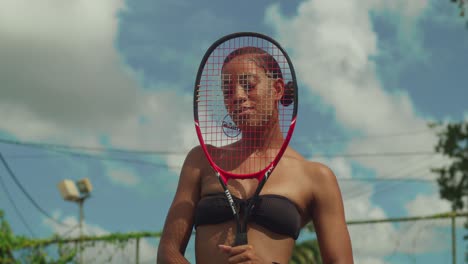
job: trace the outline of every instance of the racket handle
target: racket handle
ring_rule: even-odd
[[[246,245],[248,241],[247,240],[247,233],[245,232],[241,232],[243,233],[237,233],[235,239],[234,246],[245,245]]]

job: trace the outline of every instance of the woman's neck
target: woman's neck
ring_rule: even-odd
[[[261,127],[256,127],[247,131],[246,132],[242,131],[242,138],[239,143],[245,148],[250,148],[253,150],[265,150],[269,148],[279,148],[282,146],[284,139],[283,135],[279,126],[278,120],[274,121],[269,123],[271,124]]]

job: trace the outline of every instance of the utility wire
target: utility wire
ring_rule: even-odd
[[[2,176],[0,176],[0,185],[1,185],[4,192],[7,196],[8,199],[12,205],[16,213],[20,219],[23,224],[29,232],[32,235],[30,236],[36,237],[35,233],[32,230],[32,229],[27,222],[21,212],[16,205],[4,181],[3,180]]]
[[[72,231],[76,230],[79,226],[79,224],[75,224],[77,225],[73,226],[68,230],[67,230],[60,234],[60,237],[65,237],[69,235]]]
[[[98,160],[111,161],[119,161],[137,164],[154,166],[155,167],[161,167],[168,168],[167,164],[151,162],[146,160],[138,159],[123,158],[115,157],[103,156],[77,152],[65,150],[52,150],[54,151],[61,154],[77,157],[81,158],[85,158]]]
[[[405,181],[396,181],[398,182],[393,182],[386,184],[388,185],[383,185],[378,188],[377,187],[370,192],[373,193],[382,193],[394,188],[402,184]],[[408,179],[404,177],[406,176],[405,175],[418,173],[423,172],[424,172],[429,168],[425,167],[430,164],[426,164],[422,166],[423,167],[419,166],[414,167],[409,171],[408,171],[401,176],[396,178],[403,179]],[[345,200],[349,201],[360,197],[364,195],[370,193],[368,192],[354,192],[356,193],[352,193],[352,195],[348,195]]]
[[[405,165],[396,169],[392,170],[391,172],[383,174],[386,176],[395,175],[408,175],[410,171],[414,169],[415,167],[419,169],[423,164],[423,167],[432,164],[432,160],[434,160],[434,157],[425,157],[421,159],[419,159],[415,166],[415,162],[409,160],[410,166]],[[357,186],[348,190],[347,190],[345,199],[347,200],[351,198],[359,197],[363,195],[370,193],[368,192],[362,192],[361,188]],[[393,179],[404,179],[408,177],[398,176],[400,177],[393,177]],[[393,183],[389,183],[387,184],[391,184]],[[372,193],[376,190],[370,192],[372,192]]]
[[[13,144],[51,150],[55,152],[77,157],[101,160],[120,161],[129,162],[137,164],[151,165],[157,167],[162,167],[170,169],[178,169],[175,167],[160,163],[156,163],[139,159],[119,158],[85,153],[72,151],[77,149],[82,150],[103,151],[123,153],[144,154],[182,154],[182,152],[172,151],[147,151],[111,148],[90,147],[72,146],[68,145],[50,144],[26,142],[0,139],[0,143]],[[373,153],[354,153],[313,155],[316,157],[384,157],[393,156],[397,157],[404,156],[432,156],[433,159],[437,153],[435,152],[415,151],[417,152],[395,152]],[[411,179],[400,177],[391,179],[387,179],[387,181],[407,182],[410,181],[422,181],[424,180]],[[354,178],[354,179],[345,180],[350,181],[354,180],[357,181],[363,180],[370,181],[386,181],[383,179],[377,178],[373,179],[369,178],[365,179],[361,178],[361,179]],[[404,134],[389,134],[388,136],[400,136]],[[419,132],[412,132],[415,133],[421,133]]]
[[[120,161],[137,164],[153,166],[155,167],[179,170],[183,167],[180,166],[169,166],[163,163],[158,163],[137,159],[120,158],[112,157],[107,157],[85,153],[74,152],[70,151],[52,150],[60,154],[68,155],[80,158],[93,159],[107,161]],[[401,178],[397,177],[391,178],[384,178],[362,177],[357,178],[338,178],[337,181],[367,181],[372,182],[387,181],[418,182],[427,182],[431,183],[435,181],[429,179],[411,178]],[[29,159],[48,158],[52,157],[40,154],[39,154],[37,155],[11,155],[7,157],[17,159]]]
[[[70,226],[59,221],[54,218],[38,204],[26,190],[13,172],[11,168],[9,166],[7,162],[4,158],[1,152],[0,153],[0,160],[3,164],[8,173],[13,180],[23,193],[34,206],[37,210],[39,210],[42,214],[56,223],[60,225],[65,227],[69,227]]]
[[[58,144],[41,143],[31,142],[27,142],[3,139],[0,139],[0,143],[11,144],[30,147],[53,150],[55,149],[78,150],[93,151],[110,152],[131,154],[152,155],[184,155],[190,150],[160,150],[156,151],[142,150],[115,148],[91,147],[85,146],[77,146]],[[377,157],[400,156],[434,155],[438,153],[430,151],[414,151],[412,152],[394,152],[372,153],[355,153],[333,154],[319,154],[313,156],[317,157]]]
[[[332,154],[319,154],[313,155],[314,158],[318,158],[322,157],[326,158],[339,157],[386,157],[393,156],[397,157],[406,156],[425,156],[436,155],[439,153],[428,151],[416,151],[412,152],[385,152],[377,153],[379,152],[371,153],[354,153]]]
[[[434,131],[430,129],[425,129],[427,130],[411,131],[403,132],[399,132],[384,134],[372,134],[367,136],[349,137],[341,137],[329,138],[310,140],[303,137],[296,139],[296,141],[312,143],[317,143],[321,144],[324,143],[345,142],[353,140],[360,140],[377,139],[381,139],[397,137],[409,136],[416,135],[432,133],[432,134],[436,133]]]
[[[341,181],[359,181],[378,182],[396,182],[394,181],[401,182],[414,182],[433,183],[434,181],[435,180],[426,179],[414,178],[410,177],[406,178],[395,177],[391,178],[381,178],[361,177],[356,177],[354,178],[349,178],[341,179],[339,178],[336,180]]]
[[[161,167],[169,169],[179,170],[183,167],[179,166],[168,166],[167,164],[150,162],[137,159],[116,158],[112,157],[105,157],[89,154],[67,151],[57,151],[57,153],[61,154],[74,156],[80,158],[94,159],[98,160],[109,161],[122,161],[132,163],[152,166],[157,167]],[[364,181],[375,182],[386,181],[390,182],[392,181],[415,182],[424,182],[433,183],[434,181],[429,179],[413,178],[400,178],[396,177],[392,178],[385,178],[363,177],[356,177],[354,178],[337,178],[338,181]],[[19,159],[30,159],[51,158],[55,158],[40,154],[38,155],[9,155],[8,158]]]
[[[106,156],[78,152],[65,150],[50,150],[52,151],[57,153],[57,154],[79,158],[99,160],[106,161],[111,161],[131,163],[142,165],[147,165],[156,167],[171,168],[179,169],[182,167],[177,167],[169,166],[164,163],[157,163],[145,160],[139,159],[125,158]],[[59,156],[55,156],[43,154],[28,154],[24,155],[21,154],[17,155],[4,155],[10,159],[43,159],[58,158],[62,158]]]
[[[40,143],[34,142],[18,141],[14,140],[0,139],[0,143],[10,144],[31,147],[39,148],[44,149],[57,149],[80,150],[92,151],[111,152],[132,154],[160,155],[164,155],[183,154],[188,152],[190,150],[181,150],[177,151],[163,150],[159,151],[139,150],[132,149],[114,148],[93,147],[85,146],[77,146],[61,144]]]

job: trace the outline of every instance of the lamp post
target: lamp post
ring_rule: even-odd
[[[83,206],[86,199],[90,197],[90,194],[93,188],[89,179],[85,178],[75,182],[71,180],[67,179],[61,181],[57,186],[60,192],[63,199],[67,201],[76,202],[79,206],[79,263],[82,264],[83,262],[82,249],[81,240],[83,236],[83,231],[84,213]]]

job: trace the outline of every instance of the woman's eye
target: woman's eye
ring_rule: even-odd
[[[228,83],[226,84],[227,83],[223,84],[222,89],[224,96],[231,96],[233,92],[232,85]]]
[[[231,78],[231,74],[222,74],[221,79],[221,90],[222,90],[225,97],[231,96],[233,92],[233,86],[232,88],[233,83]]]
[[[255,88],[257,81],[255,77],[253,75],[249,74],[245,74],[240,76],[239,77],[239,83],[243,88],[245,92],[248,92]]]
[[[248,92],[255,87],[254,86],[254,85],[250,83],[246,83],[242,85],[245,91]]]

